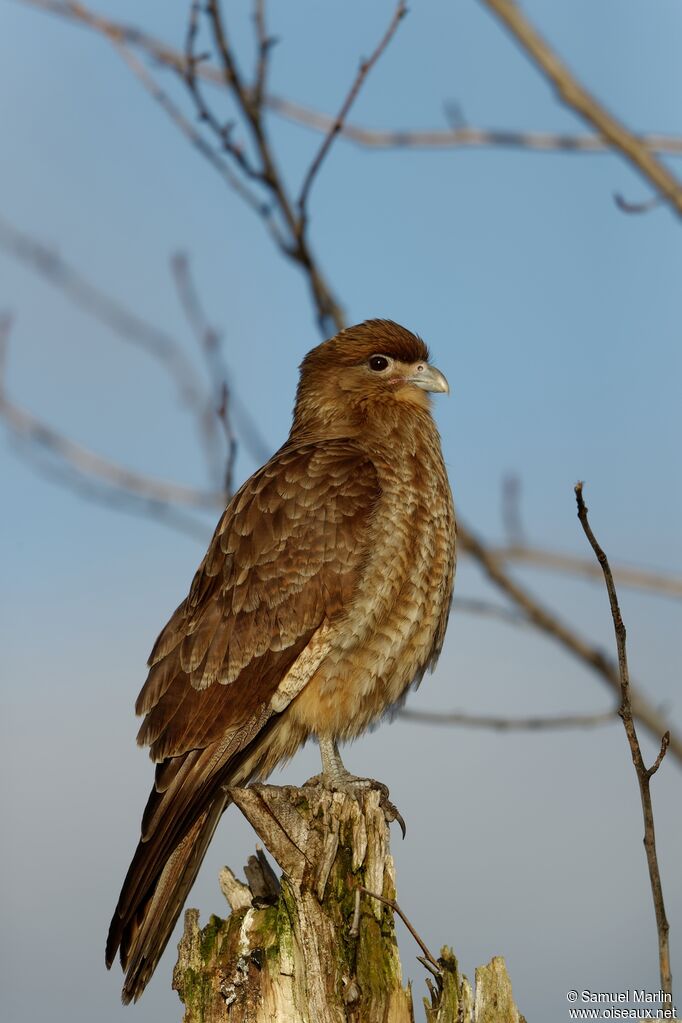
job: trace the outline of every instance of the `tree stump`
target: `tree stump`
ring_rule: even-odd
[[[415,1023],[410,985],[403,985],[392,907],[360,891],[360,887],[389,900],[395,900],[395,872],[389,844],[389,831],[380,790],[369,789],[357,798],[314,786],[300,788],[257,785],[230,793],[284,873],[279,881],[260,849],[245,868],[248,884],[239,881],[226,866],[219,881],[232,910],[226,920],[212,915],[207,926],[200,930],[198,910],[188,909],[172,983],[186,1008],[183,1023]],[[460,976],[454,954],[444,948],[425,1003],[428,1023],[524,1023],[513,1003],[509,979],[501,958],[477,971],[475,999],[467,979]]]

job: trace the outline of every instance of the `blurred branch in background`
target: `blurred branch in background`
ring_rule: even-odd
[[[529,622],[594,671],[616,694],[620,694],[620,676],[617,664],[598,647],[585,638],[573,627],[564,622],[559,616],[536,598],[530,591],[514,580],[486,546],[460,519],[458,527],[459,549],[470,555],[478,564],[485,576],[513,602],[526,616]],[[670,727],[664,717],[640,692],[632,694],[633,713],[659,742],[661,734]],[[682,735],[671,732],[670,746],[677,759],[682,763]]]
[[[522,545],[490,546],[489,553],[502,564],[512,562],[597,580],[601,574],[600,569],[587,559],[577,555],[570,555],[525,544]],[[615,570],[619,585],[650,592],[676,599],[682,598],[682,578],[641,568],[619,565]]]
[[[561,101],[597,130],[614,151],[620,152],[637,171],[648,180],[678,214],[682,216],[682,184],[635,134],[631,132],[601,105],[597,99],[588,92],[543,39],[513,0],[479,0],[502,21],[521,47],[555,88]]]
[[[645,766],[633,718],[634,711],[631,700],[631,686],[627,659],[626,632],[620,609],[613,577],[607,557],[596,539],[588,520],[588,510],[583,497],[583,483],[579,482],[575,487],[578,515],[583,530],[595,554],[604,576],[613,622],[618,654],[620,690],[621,699],[619,713],[624,725],[639,786],[644,824],[644,843],[647,859],[658,934],[660,978],[661,988],[672,1001],[672,982],[669,945],[669,926],[666,915],[656,847],[655,830],[650,788],[650,781],[659,768],[668,749],[670,738],[669,731],[663,732],[658,756],[650,768]]]
[[[252,84],[247,83],[238,66],[221,8],[217,0],[208,0],[205,10],[214,47],[217,52],[225,87],[234,102],[239,117],[249,136],[253,152],[250,158],[233,139],[235,124],[209,112],[203,101],[198,110],[200,117],[218,136],[218,141],[238,172],[248,181],[256,183],[266,195],[262,215],[268,217],[272,208],[276,211],[283,237],[278,246],[283,256],[299,266],[308,282],[320,329],[324,336],[343,327],[343,312],[314,256],[308,240],[304,215],[296,209],[282,176],[265,126],[260,88],[266,79],[270,48],[265,42],[266,36],[263,12],[255,19],[257,55]],[[193,3],[191,9],[186,48],[184,80],[196,104],[198,91],[195,75],[198,60],[192,48],[199,28],[193,28],[193,19],[199,15]]]
[[[136,472],[125,466],[103,457],[84,446],[69,439],[11,400],[8,395],[5,382],[9,332],[12,320],[5,315],[0,323],[3,343],[3,372],[0,378],[0,416],[18,440],[25,441],[55,457],[60,464],[75,471],[86,480],[102,483],[128,496],[159,504],[206,511],[217,509],[222,503],[222,497],[214,491],[198,489],[156,479]]]
[[[649,209],[663,198],[678,214],[682,213],[682,185],[655,154],[682,155],[682,138],[632,133],[582,86],[511,0],[479,0],[505,27],[557,92],[560,100],[597,132],[575,135],[500,130],[484,131],[457,122],[440,131],[375,131],[346,123],[349,111],[406,13],[402,0],[394,8],[386,30],[369,59],[362,61],[336,117],[267,93],[268,75],[273,43],[267,27],[264,0],[253,0],[255,58],[249,74],[243,74],[219,0],[191,2],[184,50],[176,50],[134,27],[117,23],[69,0],[18,0],[25,6],[40,9],[94,29],[114,46],[140,82],[182,134],[262,222],[278,252],[303,273],[321,333],[326,336],[345,327],[344,311],[312,248],[308,233],[310,192],[337,136],[370,148],[434,148],[484,146],[581,153],[607,152],[622,156],[656,191],[655,199],[637,205],[619,199],[619,207],[629,212]],[[174,383],[181,403],[194,415],[211,485],[206,491],[157,480],[102,457],[59,433],[9,396],[4,372],[0,378],[0,416],[22,447],[22,453],[59,482],[111,507],[137,511],[205,540],[211,526],[198,515],[218,512],[233,489],[238,435],[258,463],[265,461],[271,450],[230,383],[219,334],[205,314],[187,257],[177,255],[172,262],[173,281],[194,341],[200,370],[175,338],[153,326],[89,282],[55,253],[0,219],[0,245],[125,340],[152,355]],[[619,702],[620,709],[591,714],[504,717],[455,711],[449,713],[403,710],[404,719],[434,725],[456,725],[505,731],[589,727],[607,724],[621,714],[639,781],[645,825],[645,842],[657,920],[662,990],[671,990],[667,924],[656,855],[649,783],[668,750],[682,764],[682,734],[674,732],[659,709],[629,681],[625,649],[625,633],[607,560],[590,531],[580,491],[577,495],[581,522],[604,571],[617,638],[618,663],[512,576],[509,564],[524,564],[595,580],[601,569],[586,558],[541,549],[530,542],[520,516],[518,480],[505,483],[503,506],[506,542],[498,547],[485,542],[464,522],[459,525],[460,551],[476,563],[486,580],[504,595],[507,604],[457,597],[458,610],[525,627],[548,637],[605,683]],[[297,191],[287,187],[265,120],[271,113],[324,134]],[[613,571],[618,583],[679,600],[682,595],[682,579],[624,566]],[[159,86],[143,59],[172,71],[184,85],[196,124]],[[645,768],[633,721],[637,720],[662,745],[653,766]],[[0,345],[4,362],[12,319],[0,317]],[[205,33],[213,53],[198,49]],[[209,103],[203,88],[213,86]]]
[[[547,152],[583,153],[588,154],[612,152],[612,143],[600,134],[580,134],[480,128],[462,124],[446,129],[375,129],[346,122],[340,129],[339,136],[362,147],[384,149],[506,148]],[[82,4],[63,0],[18,0],[24,5],[49,12],[95,31],[110,41],[137,49],[156,63],[185,76],[186,64],[185,54],[136,27],[99,15]],[[334,127],[335,119],[330,115],[289,99],[265,92],[262,97],[263,105],[283,118],[327,135]],[[664,133],[646,133],[635,136],[646,149],[659,154],[682,155],[682,138]],[[223,85],[222,71],[212,63],[202,61],[195,69],[196,77],[214,85]]]
[[[205,439],[208,424],[219,414],[226,369],[217,371],[222,362],[221,339],[218,334],[209,359],[205,349],[206,337],[202,343],[208,375],[208,386],[202,371],[187,354],[180,339],[153,324],[93,283],[67,261],[58,251],[12,225],[0,214],[0,247],[60,291],[70,301],[111,330],[116,337],[140,349],[158,361],[173,382],[183,406],[194,416],[199,436]],[[244,446],[254,460],[265,461],[273,451],[263,438],[250,412],[236,395],[230,400]],[[216,439],[214,431],[209,449],[204,443],[204,451],[210,472],[218,457],[224,460],[225,454],[215,453]],[[175,256],[171,262],[174,281],[178,288],[178,261],[187,265],[184,277],[189,273],[187,256]],[[191,324],[196,336],[197,319]],[[216,506],[224,498],[215,496]]]
[[[396,6],[387,28],[369,61],[362,62],[338,116],[329,122],[326,137],[304,176],[297,204],[289,195],[264,126],[265,93],[272,42],[267,30],[264,4],[256,0],[253,18],[256,48],[255,66],[249,83],[242,77],[220,5],[213,0],[204,7],[191,3],[184,55],[169,50],[137,30],[105,21],[79,4],[21,0],[88,24],[102,33],[119,48],[136,46],[181,75],[200,123],[208,126],[223,155],[208,147],[218,161],[231,160],[230,175],[239,175],[240,189],[260,188],[270,199],[247,198],[250,207],[271,226],[271,235],[279,250],[304,271],[322,331],[343,328],[344,318],[307,242],[307,200],[310,187],[369,71],[383,54],[405,12],[401,2]],[[510,576],[506,563],[519,560],[560,571],[595,576],[583,559],[535,548],[526,544],[518,506],[519,486],[506,484],[504,515],[509,543],[498,549],[484,543],[460,521],[460,551],[474,560],[491,583],[504,593],[514,610],[496,608],[495,616],[520,621],[547,635],[594,672],[617,694],[620,684],[617,664]],[[223,477],[217,490],[203,492],[146,479],[115,465],[63,437],[11,401],[4,389],[0,411],[15,434],[55,455],[62,468],[77,472],[81,487],[89,478],[109,483],[120,503],[126,495],[148,501],[137,510],[165,508],[167,522],[172,507],[222,508],[224,502]],[[236,394],[229,389],[218,334],[203,314],[186,257],[175,257],[172,270],[178,294],[210,378],[209,395],[194,399],[194,409],[205,448],[207,435],[221,421],[227,445],[226,490],[231,492],[236,442],[230,412],[238,410]],[[55,283],[86,309],[130,338],[157,338],[155,331],[92,286],[43,247],[0,221],[0,244]],[[198,81],[206,79],[206,54],[196,53],[202,15],[206,18],[220,63],[220,76],[251,142],[248,151],[235,137],[235,123],[217,115],[204,98]],[[626,568],[620,581],[671,596],[680,596],[682,581]],[[668,726],[661,713],[638,691],[632,698],[635,715],[657,739]],[[239,430],[259,463],[271,454],[250,416],[243,414]],[[156,95],[193,145],[196,130],[160,93]],[[152,354],[175,352],[179,345],[165,337],[163,345],[151,345]],[[682,761],[682,736],[671,735],[672,754]],[[141,64],[135,71],[151,92],[157,87]],[[491,615],[491,605],[475,609],[470,603],[469,611]],[[207,459],[214,467],[214,455]]]
[[[186,356],[181,343],[167,332],[155,326],[89,281],[54,249],[37,239],[19,230],[0,215],[0,247],[60,290],[74,304],[97,319],[121,338],[159,361],[172,379],[183,404],[194,413],[203,400],[203,386],[190,359]]]
[[[507,474],[502,481],[501,515],[506,544],[498,546],[488,545],[488,553],[502,564],[512,562],[595,579],[602,579],[601,568],[589,558],[543,549],[528,543],[521,510],[522,480],[517,474]],[[660,594],[672,598],[682,598],[682,579],[666,574],[632,566],[620,565],[616,571],[619,585]]]
[[[400,717],[406,720],[423,724],[449,726],[453,725],[501,731],[534,731],[594,727],[614,722],[618,715],[617,709],[593,714],[565,714],[550,716],[522,717],[517,718],[488,715],[476,715],[464,712],[433,712],[406,708],[400,711]]]
[[[234,470],[238,448],[236,435],[232,423],[231,400],[227,369],[223,358],[221,334],[210,325],[199,300],[188,257],[178,252],[171,260],[171,267],[181,305],[204,360],[213,392],[213,402],[206,408],[205,423],[205,433],[208,445],[212,448],[216,423],[221,425],[227,447],[226,455],[221,452],[218,456],[215,467],[215,473],[226,502],[234,490]],[[259,446],[265,446],[258,435]],[[256,429],[252,423],[251,432]]]
[[[212,525],[187,516],[187,510],[216,513],[224,507],[226,495],[222,489],[202,490],[154,479],[111,461],[72,441],[11,400],[7,392],[4,372],[0,380],[0,416],[16,438],[23,443],[22,453],[35,456],[35,451],[44,451],[52,457],[51,463],[39,462],[40,471],[84,496],[115,508],[148,516],[205,541]],[[614,690],[618,685],[618,668],[600,649],[563,621],[535,596],[512,578],[495,548],[486,545],[460,522],[459,535],[461,554],[473,558],[491,582],[500,589],[511,602],[512,608],[479,600],[456,597],[455,604],[459,610],[516,625],[531,626],[547,635],[598,675]],[[220,334],[208,324],[199,305],[185,257],[175,257],[174,272],[204,356],[213,361]],[[664,717],[639,691],[634,691],[632,699],[635,716],[657,737],[670,726]],[[442,715],[443,723],[484,726],[485,716],[473,715],[468,723],[462,715]],[[553,558],[559,571],[565,571],[568,562],[581,564],[581,559],[548,552],[547,567],[553,567]],[[593,715],[570,715],[562,721],[568,727],[602,723]],[[658,591],[664,596],[677,595],[682,581],[661,576],[663,584]],[[6,315],[0,323],[4,366],[11,321]],[[682,762],[682,737],[672,731],[670,743],[673,754]],[[215,362],[217,388],[226,388],[226,370],[220,360]],[[627,568],[622,573],[622,584],[640,586],[639,574]],[[525,717],[520,724],[511,718],[509,727],[540,728]],[[503,728],[496,717],[487,727]],[[558,720],[541,727],[559,727],[562,722]],[[227,415],[227,409],[218,409],[211,414]],[[433,724],[441,716],[429,714],[429,719]],[[653,584],[657,576],[652,572],[649,581]],[[266,445],[256,434],[258,444]]]
[[[280,247],[284,244],[284,240],[273,217],[271,208],[260,200],[259,196],[249,189],[216,149],[209,144],[198,129],[187,119],[179,108],[161,88],[142,62],[138,58],[131,49],[115,40],[113,44],[121,57],[142,86],[163,110],[178,130],[218,173],[229,187],[256,213],[260,216],[276,244]]]
[[[521,502],[522,482],[520,477],[515,474],[507,474],[502,481],[502,522],[506,538],[509,545],[515,547],[524,547],[526,542],[525,532],[521,512]]]

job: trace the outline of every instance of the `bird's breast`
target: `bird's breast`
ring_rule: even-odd
[[[401,698],[406,690],[437,657],[441,646],[451,598],[455,559],[455,524],[452,497],[436,433],[435,439],[402,459],[389,449],[373,457],[382,491],[369,531],[362,570],[351,604],[333,625],[333,638],[327,656],[289,710],[294,720],[309,731],[346,739],[359,734]]]

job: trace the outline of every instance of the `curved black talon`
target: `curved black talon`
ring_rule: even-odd
[[[403,841],[406,836],[406,824],[402,816],[395,805],[387,798],[382,798],[380,804],[384,812],[386,819],[389,824],[395,821],[399,824],[401,831]]]

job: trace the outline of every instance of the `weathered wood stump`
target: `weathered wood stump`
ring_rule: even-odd
[[[314,786],[301,788],[260,786],[234,790],[232,796],[284,873],[279,881],[260,850],[246,867],[247,886],[226,867],[221,873],[221,887],[232,909],[226,920],[213,915],[202,931],[197,910],[188,909],[172,983],[185,1006],[185,1023],[414,1023],[411,987],[403,985],[392,907],[359,891],[361,887],[392,901],[395,897],[395,872],[389,849],[389,831],[380,791],[372,788],[356,798]],[[476,997],[449,949],[438,960],[439,976],[429,983],[430,996],[425,1002],[428,1023],[523,1023],[514,1005],[503,959],[496,959],[476,973]]]

